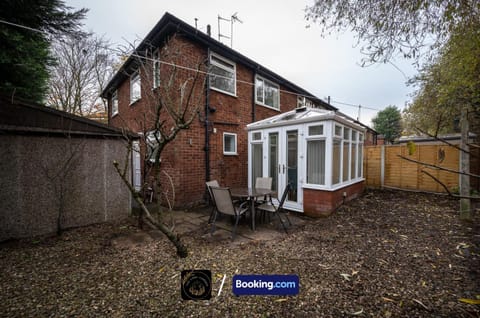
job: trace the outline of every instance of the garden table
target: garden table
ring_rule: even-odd
[[[252,222],[251,226],[253,231],[255,231],[255,198],[259,197],[270,196],[275,193],[272,189],[256,188],[240,187],[236,187],[230,189],[232,197],[248,200],[250,201],[251,209],[251,214]]]

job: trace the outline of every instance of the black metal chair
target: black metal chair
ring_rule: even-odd
[[[235,222],[234,227],[232,231],[232,241],[234,240],[238,223],[241,216],[246,213],[249,209],[249,202],[245,201],[239,205],[235,205],[232,199],[231,193],[229,188],[214,187],[210,187],[212,192],[216,208],[213,217],[211,235],[215,230],[215,224],[217,217],[218,213],[229,215],[235,217]]]
[[[209,224],[212,222],[216,207],[215,202],[211,189],[211,187],[219,187],[219,184],[217,180],[214,180],[206,182],[207,189],[210,196],[210,197],[213,207],[209,217],[208,224]]]
[[[287,228],[284,221],[281,216],[280,213],[284,213],[286,220],[291,227],[292,224],[287,214],[283,208],[283,206],[288,195],[292,188],[290,183],[289,182],[286,186],[281,198],[279,202],[279,205],[276,207],[271,198],[269,202],[260,205],[256,207],[257,210],[277,215],[286,233],[288,233]]]

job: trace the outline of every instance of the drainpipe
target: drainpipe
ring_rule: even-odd
[[[205,119],[204,123],[205,129],[205,145],[204,149],[205,153],[205,180],[206,182],[210,181],[210,152],[209,145],[210,141],[209,134],[209,122],[208,118],[210,105],[210,79],[207,73],[205,84],[205,97],[206,95],[205,104]],[[210,68],[210,48],[207,49],[207,70],[211,69]]]
[[[253,81],[252,100],[252,106],[251,121],[252,123],[255,122],[255,110],[256,106],[255,95],[256,85],[255,87],[256,70],[254,70],[253,75]],[[257,68],[258,70],[258,67]]]

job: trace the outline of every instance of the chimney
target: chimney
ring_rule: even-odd
[[[207,35],[210,36],[211,36],[211,27],[209,23],[207,26]]]

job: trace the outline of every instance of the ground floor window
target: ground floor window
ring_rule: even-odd
[[[325,140],[307,140],[307,183],[321,185],[325,185]]]
[[[223,151],[224,155],[236,155],[237,153],[237,135],[232,133],[224,133],[223,136]]]

